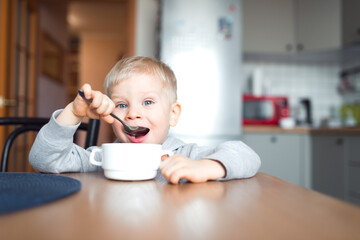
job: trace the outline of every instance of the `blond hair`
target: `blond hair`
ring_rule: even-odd
[[[137,74],[148,74],[160,78],[165,86],[168,90],[168,94],[170,102],[176,102],[177,98],[177,85],[176,78],[172,70],[164,63],[155,59],[146,57],[136,56],[134,57],[124,58],[118,61],[106,76],[104,86],[106,95],[110,97],[112,88],[123,80],[127,79]]]

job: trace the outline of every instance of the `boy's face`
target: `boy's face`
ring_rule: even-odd
[[[146,74],[134,74],[136,75],[122,81],[111,89],[111,98],[116,106],[114,113],[123,120],[127,124],[131,126],[139,126],[149,128],[150,130],[148,134],[144,136],[136,137],[124,133],[122,124],[116,120],[113,124],[113,129],[115,134],[120,141],[124,143],[151,143],[162,144],[165,140],[170,126],[176,126],[181,110],[179,103],[170,103],[166,87],[164,87],[162,82],[159,78]]]

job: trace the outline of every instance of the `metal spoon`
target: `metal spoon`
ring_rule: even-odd
[[[124,128],[124,130],[127,134],[132,135],[139,135],[143,136],[147,134],[150,130],[149,128],[134,126],[130,126],[128,125],[115,115],[116,114],[110,113],[110,115],[123,124]],[[82,90],[78,90],[79,95],[89,104],[93,103],[92,102],[92,99],[86,99],[83,91]]]

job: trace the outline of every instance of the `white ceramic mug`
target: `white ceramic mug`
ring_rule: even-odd
[[[101,148],[97,148],[93,149],[90,155],[90,161],[92,165],[101,166],[104,170],[104,174],[107,178],[119,180],[145,180],[154,178],[161,162],[161,156],[166,155],[173,156],[173,152],[169,150],[162,150],[162,145],[158,144],[125,143],[108,143],[102,144]],[[102,156],[102,161],[97,161],[94,159],[96,152],[101,152]]]

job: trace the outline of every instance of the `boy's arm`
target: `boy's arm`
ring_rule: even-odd
[[[226,171],[226,176],[217,180],[225,180],[236,179],[247,178],[251,177],[255,175],[259,169],[261,165],[261,161],[259,155],[251,148],[241,141],[229,141],[223,143],[216,147],[214,152],[206,156],[206,158],[215,160],[221,163],[225,167]]]
[[[162,171],[165,178],[169,181],[172,175],[183,175],[179,178],[185,178],[192,182],[191,178],[196,181],[200,181],[215,180],[225,180],[247,178],[256,174],[261,164],[259,156],[249,147],[241,141],[231,141],[220,144],[217,148],[205,147],[200,147],[195,144],[187,144],[177,149],[176,153],[182,155],[184,159],[190,159],[187,161],[172,161],[172,164],[162,162]],[[196,162],[200,162],[196,166],[200,166],[196,171],[189,173],[191,171],[184,171],[184,169],[195,169],[195,166],[189,162],[189,161]],[[224,169],[225,173],[224,175],[220,176],[220,169]],[[170,162],[175,155],[166,160]],[[214,174],[214,168],[215,170],[218,175]],[[166,164],[168,168],[164,168]],[[214,175],[218,177],[214,179]]]
[[[73,143],[73,137],[79,125],[64,126],[59,124],[55,119],[63,111],[58,109],[52,116],[49,122],[39,131],[31,149],[29,156],[30,163],[35,170],[41,172],[57,173],[66,172],[76,172],[97,171],[97,168],[89,163],[89,159],[90,149],[86,150],[79,146]]]
[[[71,102],[71,103],[67,105],[63,111],[57,116],[56,121],[60,124],[66,126],[76,125],[80,123],[82,121],[83,117],[76,116],[73,112],[73,108],[74,102]]]
[[[110,115],[115,106],[111,99],[99,91],[92,90],[90,84],[84,84],[81,88],[87,99],[93,99],[90,105],[78,94],[76,98],[61,111],[57,111],[52,117],[50,121],[40,130],[30,152],[29,161],[35,170],[43,172],[51,172],[55,173],[64,172],[74,172],[91,171],[97,168],[89,163],[89,152],[73,143],[73,137],[83,117],[96,118],[100,117],[110,124],[115,120]]]

